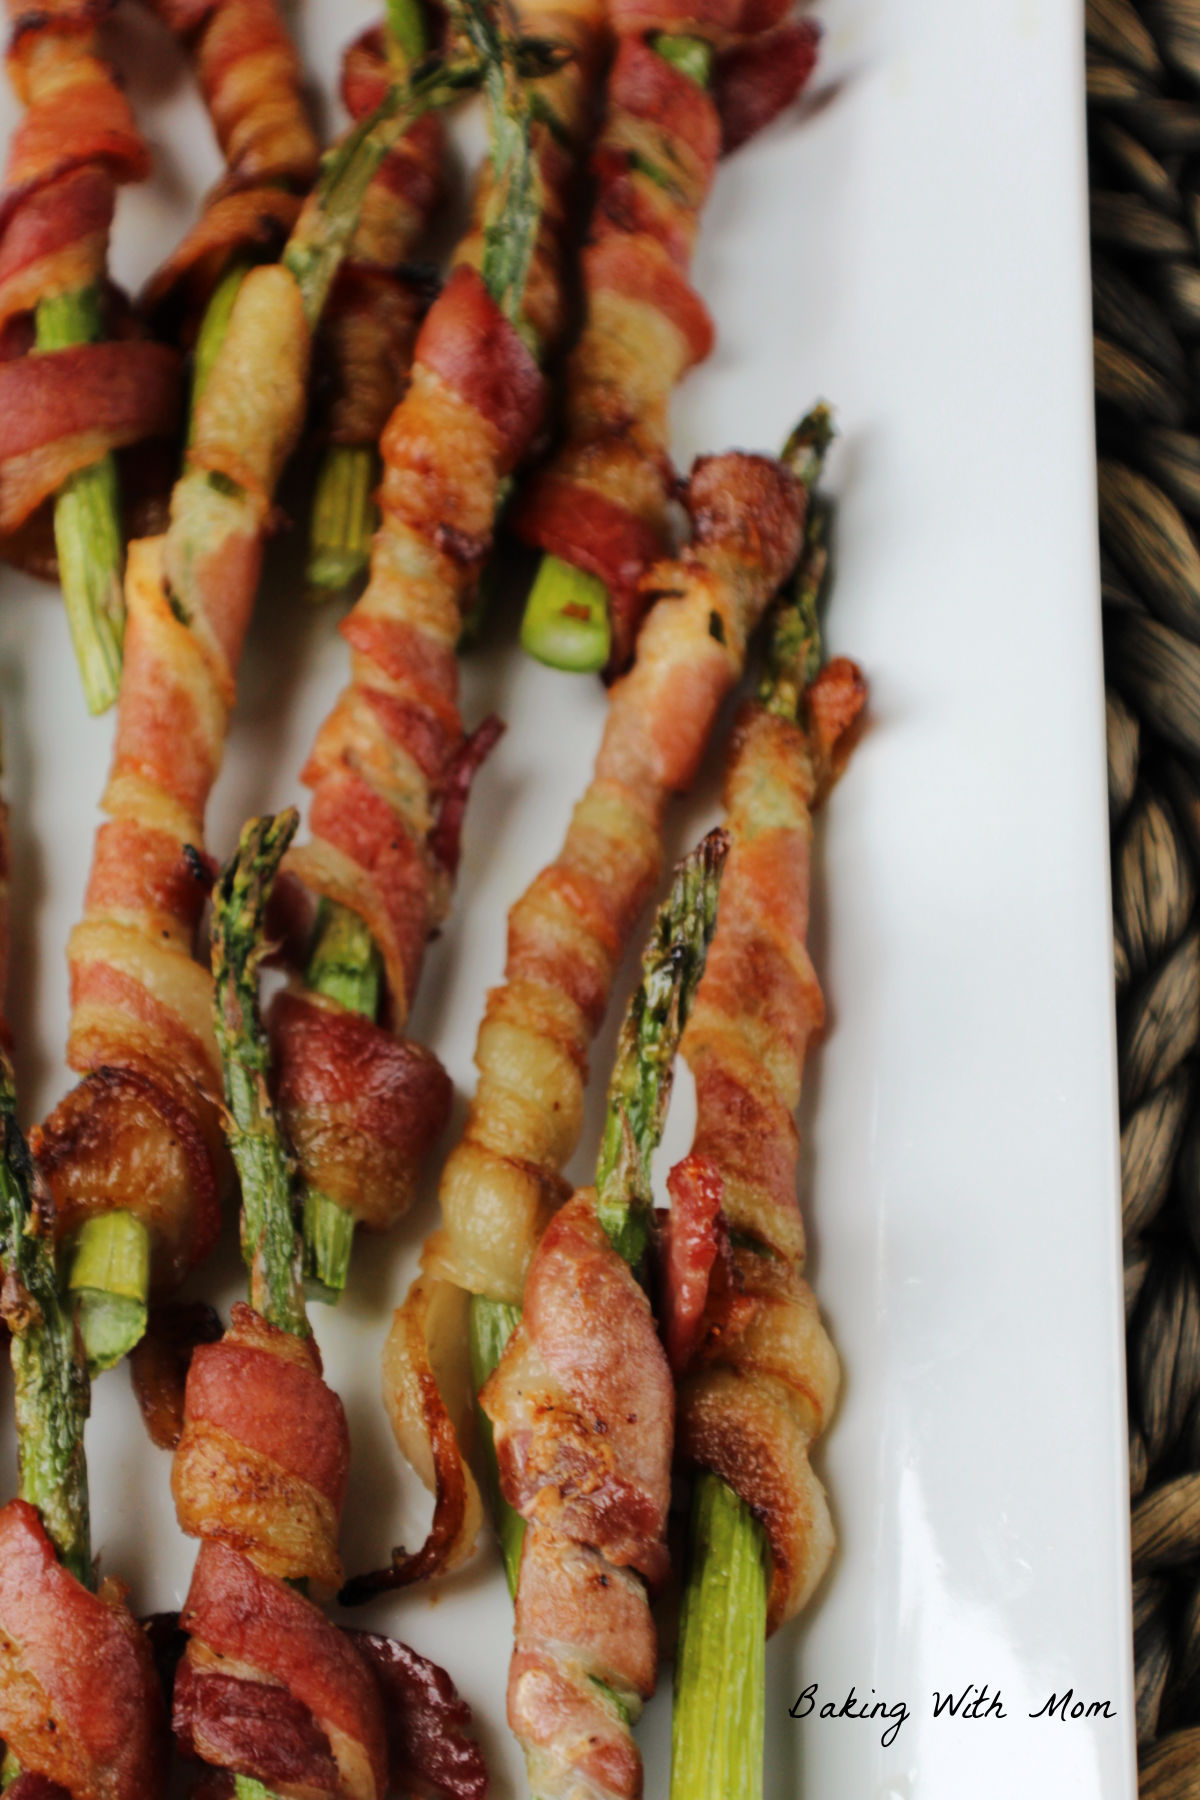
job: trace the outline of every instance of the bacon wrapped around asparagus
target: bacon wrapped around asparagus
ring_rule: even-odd
[[[491,1370],[515,1321],[537,1240],[566,1195],[561,1173],[579,1141],[589,1047],[604,1017],[617,967],[661,873],[663,824],[669,800],[693,781],[722,703],[744,673],[747,639],[801,550],[807,490],[816,476],[829,428],[825,412],[818,409],[797,433],[793,470],[767,458],[737,454],[701,459],[686,493],[694,539],[678,560],[659,564],[646,579],[658,599],[640,636],[633,668],[614,688],[593,781],[575,809],[562,850],[510,912],[505,982],[490,994],[475,1053],[480,1077],[463,1136],[446,1163],[439,1187],[444,1226],[426,1245],[421,1276],[394,1318],[384,1357],[384,1396],[400,1447],[436,1494],[434,1525],[425,1546],[411,1557],[397,1556],[391,1570],[352,1582],[349,1597],[363,1597],[380,1585],[452,1569],[471,1555],[481,1518],[481,1501],[462,1449],[472,1401],[462,1346],[470,1326],[477,1385]]]
[[[428,114],[389,154],[369,190],[355,237],[331,298],[318,351],[318,372],[325,390],[322,426],[327,442],[316,480],[307,575],[311,593],[318,598],[352,588],[365,573],[377,516],[373,495],[379,472],[377,446],[408,375],[418,325],[426,298],[426,278],[409,264],[432,219],[441,189],[442,126],[437,117]],[[352,117],[361,118],[377,104],[389,80],[389,62],[415,63],[426,50],[426,25],[416,0],[391,0],[385,29],[370,29],[348,47],[343,63],[342,97]]]
[[[423,1791],[475,1800],[486,1792],[486,1772],[477,1748],[463,1733],[468,1716],[447,1678],[400,1645],[338,1630],[296,1584],[336,1585],[340,1573],[336,1542],[348,1466],[349,1441],[342,1403],[323,1381],[320,1355],[309,1332],[297,1253],[290,1157],[268,1097],[268,1050],[258,1015],[257,982],[266,906],[276,869],[297,822],[295,813],[251,823],[217,889],[212,959],[230,1144],[243,1186],[242,1247],[250,1275],[251,1304],[235,1306],[230,1327],[219,1342],[197,1349],[189,1372],[172,1484],[181,1526],[202,1543],[180,1621],[188,1641],[174,1687],[174,1725],[181,1749],[231,1777],[235,1793],[248,1796],[279,1787],[312,1800],[379,1800],[420,1780]],[[389,1738],[388,1715],[400,1709],[395,1725],[417,1727]]]
[[[798,1140],[794,1119],[807,1043],[823,1025],[823,998],[806,949],[813,810],[840,769],[865,698],[864,678],[845,657],[821,667],[816,607],[825,567],[820,507],[810,517],[808,550],[796,581],[778,605],[763,692],[738,721],[726,781],[726,821],[731,841],[717,932],[681,1048],[696,1081],[697,1123],[692,1154],[673,1172],[662,1286],[666,1340],[677,1379],[677,1456],[698,1474],[694,1493],[689,1570],[677,1653],[672,1782],[673,1800],[722,1800],[732,1792],[751,1800],[763,1791],[763,1637],[797,1612],[811,1595],[832,1553],[833,1535],[824,1493],[809,1463],[809,1447],[827,1422],[836,1399],[838,1364],[804,1275],[804,1231],[796,1199]]]
[[[668,405],[673,388],[690,367],[707,357],[714,337],[709,314],[687,279],[700,215],[720,152],[734,147],[798,93],[815,62],[817,33],[810,23],[778,25],[781,6],[705,6],[686,10],[668,5],[613,8],[620,41],[608,86],[606,122],[592,160],[595,195],[583,265],[585,320],[568,368],[564,444],[524,494],[514,522],[521,537],[547,554],[529,600],[521,641],[532,654],[563,668],[626,667],[647,600],[640,580],[650,565],[670,550],[674,476],[669,453]],[[748,64],[759,112],[734,117],[733,95],[743,91]]]
[[[548,346],[563,327],[561,227],[569,156],[496,40],[487,83],[494,156],[480,187],[474,224],[418,334],[409,386],[383,432],[380,529],[372,546],[369,585],[341,627],[352,649],[351,680],[319,732],[302,778],[312,789],[309,842],[289,856],[288,873],[321,904],[304,983],[282,999],[272,1018],[282,1110],[307,1180],[304,1234],[306,1272],[334,1299],[344,1287],[356,1222],[382,1228],[401,1216],[412,1196],[412,1161],[401,1166],[363,1105],[352,1118],[329,1083],[344,1062],[337,1046],[352,1043],[378,1075],[369,1092],[381,1094],[396,1056],[393,1036],[409,1015],[427,940],[448,907],[458,856],[459,830],[471,774],[497,735],[492,721],[467,738],[459,711],[456,647],[492,543],[494,521],[509,480],[543,417],[544,382],[527,334]],[[567,134],[581,134],[602,16],[597,0],[529,1],[515,22],[534,44],[553,41],[573,54],[555,58],[537,84],[538,106]],[[434,1130],[445,1120],[446,1099],[426,1094],[408,1112]],[[329,1105],[339,1109],[336,1134],[322,1124]]]
[[[131,547],[128,588],[129,625],[113,762],[81,925],[70,939],[72,1017],[67,1059],[84,1078],[44,1125],[36,1148],[64,1232],[80,1232],[70,1281],[82,1296],[84,1332],[93,1364],[105,1366],[133,1346],[144,1327],[147,1286],[170,1287],[205,1254],[218,1231],[222,1149],[215,1107],[219,1070],[210,1017],[211,977],[192,959],[196,928],[208,881],[201,851],[206,803],[221,760],[239,656],[251,613],[276,482],[303,419],[311,335],[354,229],[365,190],[383,155],[416,117],[480,75],[476,63],[428,66],[412,83],[392,90],[379,113],[355,128],[328,160],[279,263],[251,269],[238,291],[222,345],[199,398],[184,472],[174,491],[168,531]]]
[[[0,1316],[11,1333],[20,1494],[0,1510],[0,1738],[7,1749],[1,1775],[6,1793],[23,1800],[159,1800],[166,1788],[166,1725],[161,1693],[147,1638],[129,1612],[120,1583],[107,1578],[97,1588],[92,1564],[83,1430],[90,1400],[87,1377],[71,1314],[58,1296],[52,1223],[45,1195],[35,1190],[31,1159],[16,1122],[13,1074],[5,1025],[0,1030]],[[0,960],[7,967],[7,833],[0,815],[0,882],[3,886]]]
[[[11,139],[0,203],[0,535],[6,555],[43,571],[47,558],[35,554],[33,514],[52,495],[58,571],[87,704],[101,712],[117,695],[124,614],[121,588],[122,542],[114,450],[146,439],[171,435],[178,421],[178,362],[166,348],[133,338],[104,343],[115,312],[105,273],[117,183],[143,179],[149,171],[149,155],[98,39],[112,1],[59,0],[50,6],[8,0],[10,79],[26,110]]]
[[[494,1428],[500,1482],[506,1501],[526,1522],[516,1595],[515,1645],[508,1688],[508,1720],[526,1751],[531,1792],[546,1800],[578,1795],[636,1797],[642,1793],[641,1764],[631,1729],[655,1684],[658,1655],[649,1597],[666,1573],[673,1406],[670,1372],[645,1293],[639,1283],[652,1217],[650,1160],[662,1134],[678,1040],[698,984],[713,927],[726,839],[717,832],[683,863],[656,922],[618,1048],[595,1189],[577,1193],[548,1225],[529,1270],[524,1315],[479,1399]]]

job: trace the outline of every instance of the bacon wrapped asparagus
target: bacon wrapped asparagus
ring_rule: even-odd
[[[840,657],[821,669],[816,607],[824,570],[823,515],[818,506],[810,517],[807,552],[797,578],[778,604],[763,691],[738,722],[726,779],[726,820],[731,842],[716,936],[681,1048],[696,1081],[697,1123],[692,1154],[672,1172],[663,1297],[665,1335],[677,1381],[677,1455],[696,1471],[688,1570],[677,1655],[671,1792],[674,1800],[752,1799],[762,1793],[764,1638],[806,1603],[832,1554],[833,1534],[823,1491],[809,1461],[810,1446],[830,1417],[837,1391],[837,1359],[803,1274],[804,1230],[796,1199],[798,1140],[794,1119],[807,1043],[824,1021],[821,991],[807,952],[812,811],[840,769],[866,693],[856,665]]]
[[[560,855],[532,884],[510,912],[505,982],[490,994],[475,1052],[480,1078],[462,1138],[445,1165],[440,1185],[443,1227],[426,1245],[422,1274],[394,1319],[384,1356],[384,1395],[399,1445],[436,1495],[434,1523],[426,1544],[412,1556],[396,1555],[392,1569],[352,1582],[349,1597],[455,1567],[471,1555],[482,1514],[480,1496],[462,1451],[471,1409],[470,1379],[460,1347],[470,1329],[476,1386],[490,1373],[516,1320],[534,1250],[552,1214],[566,1196],[561,1174],[579,1140],[589,1046],[603,1020],[618,962],[661,875],[663,821],[669,800],[692,782],[723,702],[744,673],[747,639],[801,551],[807,493],[817,475],[828,434],[828,415],[818,408],[796,434],[792,470],[768,458],[734,454],[703,459],[695,466],[686,496],[693,522],[693,541],[677,560],[656,565],[646,580],[659,599],[647,619],[631,671],[615,685],[593,780],[576,808]],[[515,1574],[515,1537],[502,1514],[509,1578]]]
[[[537,106],[500,40],[475,46],[490,58],[488,93],[493,154],[479,188],[473,226],[416,340],[410,385],[384,431],[380,529],[373,543],[368,586],[341,628],[352,649],[351,682],[320,729],[302,778],[312,789],[309,842],[289,856],[288,871],[321,906],[304,984],[282,999],[273,1020],[282,1109],[308,1181],[304,1222],[305,1270],[334,1299],[344,1287],[356,1222],[382,1228],[398,1218],[412,1198],[412,1166],[392,1154],[418,1113],[431,1129],[445,1121],[445,1106],[409,1102],[388,1075],[417,984],[426,942],[448,907],[458,855],[459,829],[471,773],[495,737],[492,722],[466,738],[459,711],[456,646],[472,604],[509,477],[529,445],[543,415],[544,382],[528,336],[547,349],[563,328],[562,225],[570,158],[556,131],[573,143],[582,134],[602,15],[596,0],[527,0],[516,21],[530,41],[564,48],[537,84]],[[342,1079],[342,1046],[351,1043],[376,1075],[351,1095]],[[478,22],[468,13],[463,28],[478,36]],[[390,1125],[385,1110],[394,1103],[401,1111]]]
[[[221,1053],[230,1145],[242,1185],[242,1247],[250,1278],[250,1305],[236,1305],[226,1334],[193,1355],[172,1479],[180,1524],[202,1543],[180,1623],[189,1640],[174,1683],[174,1725],[182,1750],[231,1776],[235,1792],[248,1798],[280,1786],[316,1800],[381,1800],[394,1786],[474,1799],[487,1789],[479,1750],[462,1732],[468,1716],[447,1678],[400,1645],[336,1629],[300,1588],[309,1581],[329,1589],[341,1576],[336,1543],[350,1453],[342,1403],[323,1380],[320,1355],[310,1334],[300,1277],[290,1157],[268,1095],[268,1046],[258,1015],[257,970],[263,951],[263,922],[274,875],[297,822],[295,812],[250,824],[217,889],[214,916],[215,1027]],[[425,1728],[389,1739],[388,1712],[425,1709]]]
[[[705,6],[687,10],[672,6],[613,7],[620,42],[608,86],[606,122],[592,160],[595,195],[583,265],[585,320],[568,367],[564,444],[524,494],[514,522],[521,537],[547,554],[529,599],[521,640],[531,653],[561,668],[626,667],[645,605],[641,576],[670,546],[674,478],[669,452],[668,406],[673,387],[712,348],[712,321],[687,278],[701,211],[720,151],[732,148],[800,90],[815,61],[817,33],[810,24],[777,25],[781,6]],[[748,63],[759,116],[737,113],[732,97],[743,90]]]
[[[389,154],[369,190],[357,232],[331,298],[318,351],[318,372],[325,391],[322,426],[327,442],[317,476],[312,513],[307,579],[315,599],[345,591],[359,584],[368,566],[370,541],[377,519],[373,495],[379,472],[378,443],[407,377],[426,291],[426,278],[408,265],[431,221],[439,195],[443,134],[439,119],[429,114]],[[385,29],[371,29],[349,46],[343,62],[342,97],[351,117],[360,118],[377,103],[398,58],[412,66],[426,51],[426,27],[416,0],[391,0]]]
[[[82,1435],[90,1401],[87,1376],[71,1313],[58,1294],[52,1221],[44,1194],[36,1192],[30,1155],[16,1123],[14,1081],[6,1026],[0,1025],[0,1316],[10,1332],[19,1466],[19,1495],[0,1510],[0,1738],[7,1749],[0,1780],[14,1800],[156,1800],[166,1791],[166,1720],[149,1644],[127,1607],[120,1584],[108,1578],[96,1586],[91,1557],[87,1475]],[[6,820],[0,812],[0,987],[6,970],[8,945]]]
[[[114,72],[101,53],[99,35],[112,1],[62,0],[50,6],[7,0],[12,33],[6,66],[25,111],[10,144],[0,204],[0,537],[13,560],[31,560],[31,518],[43,502],[54,496],[54,537],[68,621],[89,709],[103,711],[116,696],[123,634],[122,539],[114,450],[173,432],[179,415],[176,359],[165,348],[135,339],[105,343],[114,312],[105,269],[117,183],[145,178],[150,158]]]
[[[633,1797],[642,1793],[641,1764],[631,1729],[654,1688],[658,1655],[649,1599],[666,1572],[673,1410],[670,1372],[646,1295],[639,1284],[653,1216],[649,1166],[666,1118],[676,1048],[698,985],[716,918],[718,885],[727,847],[723,833],[714,833],[681,865],[654,929],[618,1046],[595,1189],[578,1192],[551,1221],[532,1260],[523,1317],[479,1399],[492,1424],[502,1492],[526,1526],[517,1582],[515,1640],[508,1690],[509,1722],[526,1751],[531,1792],[543,1800],[579,1795]]]
[[[79,1234],[71,1273],[92,1364],[104,1367],[131,1347],[144,1329],[148,1284],[170,1287],[206,1253],[218,1230],[221,1171],[220,1133],[213,1096],[219,1091],[219,1068],[210,1017],[210,976],[192,959],[196,928],[208,881],[201,853],[206,803],[220,763],[240,653],[254,599],[276,482],[303,419],[311,335],[357,222],[364,193],[384,154],[421,113],[480,76],[476,63],[428,66],[413,83],[391,90],[379,112],[355,128],[329,158],[279,262],[246,274],[196,410],[184,473],[175,488],[167,533],[131,546],[127,594],[129,623],[113,762],[82,920],[69,941],[72,1013],[67,1060],[84,1077],[38,1133],[37,1153],[64,1232]]]

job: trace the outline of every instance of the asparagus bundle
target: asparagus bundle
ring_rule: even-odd
[[[103,1794],[109,1800],[159,1800],[166,1783],[166,1732],[161,1693],[147,1640],[125,1605],[121,1584],[108,1579],[96,1586],[91,1554],[87,1474],[82,1437],[89,1404],[88,1380],[73,1320],[57,1291],[52,1219],[34,1186],[31,1159],[15,1117],[15,1088],[6,1027],[0,1024],[0,1259],[4,1274],[0,1313],[10,1332],[19,1466],[19,1495],[0,1510],[0,1737],[7,1749],[0,1778],[11,1800],[59,1800]],[[0,809],[0,986],[8,963],[7,820]]]
[[[521,640],[529,652],[558,667],[618,671],[627,665],[646,602],[640,577],[669,548],[674,477],[669,454],[668,404],[675,384],[712,349],[710,316],[687,279],[699,218],[719,153],[741,142],[799,92],[815,61],[817,31],[809,24],[778,25],[779,6],[697,4],[686,10],[657,4],[613,7],[620,43],[609,83],[605,126],[592,161],[595,195],[583,268],[585,320],[568,367],[564,444],[524,495],[514,521],[519,534],[546,554],[529,598]],[[753,115],[736,101],[747,88],[756,97]]]
[[[495,737],[493,722],[466,738],[458,708],[456,647],[492,542],[494,520],[509,481],[541,418],[544,383],[524,333],[551,342],[564,312],[559,234],[568,160],[555,132],[581,133],[601,16],[596,0],[530,1],[517,19],[533,50],[553,32],[572,58],[537,56],[537,108],[503,34],[469,11],[463,23],[489,62],[488,95],[492,154],[477,206],[476,222],[417,338],[410,385],[384,431],[380,529],[373,543],[368,587],[341,627],[352,649],[351,682],[320,729],[302,778],[313,790],[310,842],[289,856],[288,871],[321,904],[304,982],[279,999],[272,1021],[282,1111],[308,1184],[304,1222],[305,1272],[333,1299],[344,1288],[356,1223],[384,1229],[410,1204],[419,1154],[445,1121],[449,1095],[417,1083],[419,1053],[396,1042],[411,1007],[427,939],[448,908],[458,856],[459,831],[472,771]]]
[[[654,1686],[658,1654],[649,1600],[665,1573],[673,1413],[670,1373],[646,1295],[639,1284],[653,1217],[650,1164],[667,1112],[675,1054],[705,962],[717,912],[717,889],[728,843],[715,832],[679,867],[670,894],[658,914],[622,1032],[612,1077],[595,1189],[577,1192],[549,1224],[529,1268],[524,1315],[479,1399],[494,1428],[500,1484],[506,1501],[526,1522],[516,1593],[515,1645],[508,1687],[508,1721],[525,1748],[531,1792],[543,1800],[578,1795],[633,1797],[642,1793],[641,1764],[631,1730]]]
[[[218,769],[276,485],[304,414],[311,335],[355,227],[365,190],[389,147],[422,113],[480,77],[477,63],[431,64],[398,88],[330,154],[278,265],[257,266],[244,277],[197,405],[184,471],[175,488],[166,536],[131,545],[127,591],[129,624],[114,753],[82,922],[69,940],[72,1016],[67,1060],[84,1077],[38,1134],[37,1153],[65,1234],[79,1231],[70,1280],[81,1297],[83,1329],[91,1363],[105,1367],[132,1347],[144,1328],[149,1284],[170,1287],[207,1252],[218,1230],[222,1153],[216,1107],[219,1067],[210,1016],[210,976],[192,957],[208,876],[201,850],[206,802]]]
[[[12,32],[7,69],[26,110],[10,144],[0,205],[0,327],[5,345],[0,366],[0,537],[13,560],[30,559],[30,544],[13,537],[52,495],[58,572],[87,705],[102,712],[116,697],[123,629],[122,543],[115,449],[173,432],[178,417],[178,370],[170,351],[143,341],[105,342],[113,308],[106,284],[108,237],[118,183],[143,179],[150,159],[112,70],[100,54],[99,34],[113,1],[42,8],[23,0],[7,0]]]
[[[439,1190],[444,1226],[426,1245],[422,1274],[394,1318],[384,1355],[384,1394],[398,1444],[436,1495],[434,1522],[427,1544],[409,1558],[397,1552],[390,1570],[352,1582],[348,1597],[457,1566],[471,1554],[481,1517],[481,1501],[463,1452],[472,1399],[464,1349],[470,1331],[476,1386],[490,1373],[516,1320],[534,1250],[554,1210],[565,1197],[561,1172],[579,1141],[589,1045],[603,1020],[617,966],[660,876],[662,827],[669,799],[692,782],[723,702],[744,672],[747,639],[800,552],[807,492],[816,478],[828,433],[827,414],[818,408],[796,434],[792,471],[767,458],[736,454],[703,459],[695,466],[686,496],[694,523],[693,542],[676,561],[656,565],[646,580],[661,596],[640,635],[633,669],[615,686],[593,780],[575,810],[562,851],[510,911],[505,983],[490,994],[475,1051],[480,1078],[462,1139],[445,1164]],[[515,1536],[502,1516],[510,1578],[515,1575]]]
[[[263,1800],[275,1783],[318,1800],[383,1800],[388,1791],[418,1791],[475,1800],[486,1791],[487,1775],[477,1746],[464,1733],[470,1717],[444,1673],[389,1639],[337,1630],[301,1589],[310,1581],[335,1586],[340,1572],[336,1545],[350,1446],[342,1404],[322,1378],[321,1358],[307,1323],[295,1223],[292,1164],[268,1095],[268,1047],[258,1014],[257,979],[267,901],[279,862],[297,823],[295,812],[249,824],[217,890],[214,917],[215,1028],[221,1052],[229,1138],[242,1186],[241,1242],[250,1280],[250,1305],[237,1304],[226,1335],[193,1355],[172,1479],[180,1524],[202,1543],[180,1621],[189,1641],[174,1683],[174,1727],[182,1750],[231,1775],[241,1800]]]
[[[809,1447],[830,1416],[837,1390],[837,1362],[803,1273],[804,1231],[795,1196],[798,1143],[794,1117],[807,1042],[823,1023],[823,998],[806,949],[813,810],[840,768],[866,694],[859,670],[842,657],[821,668],[816,605],[824,570],[823,513],[818,504],[810,515],[806,557],[775,612],[766,674],[758,700],[745,709],[735,733],[726,780],[726,822],[731,842],[716,935],[681,1049],[696,1081],[697,1121],[693,1152],[669,1177],[672,1200],[664,1273],[665,1336],[677,1381],[677,1454],[699,1472],[694,1489],[687,1578],[676,1661],[671,1794],[675,1800],[753,1800],[762,1793],[765,1636],[806,1604],[830,1557],[834,1541],[824,1495],[809,1463]]]

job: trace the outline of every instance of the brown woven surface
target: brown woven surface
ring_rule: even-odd
[[[1113,863],[1114,941],[1121,1093],[1137,1719],[1142,1795],[1158,1800],[1200,1800],[1200,1073],[1196,1061],[1200,1039],[1200,757],[1200,0],[1089,0],[1087,11],[1095,349]]]

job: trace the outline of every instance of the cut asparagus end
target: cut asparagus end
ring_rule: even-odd
[[[278,1796],[255,1778],[239,1774],[234,1777],[234,1788],[236,1800],[280,1800]]]
[[[713,47],[707,40],[691,36],[661,32],[651,36],[651,45],[657,54],[692,80],[701,88],[707,88],[710,84],[715,53]]]
[[[330,445],[323,456],[316,480],[306,575],[309,598],[317,603],[354,591],[368,571],[371,541],[378,520],[373,495],[376,479],[376,452],[368,445]]]
[[[765,1703],[765,1645],[768,1578],[768,1556],[764,1533],[747,1506],[715,1475],[705,1472],[696,1480],[691,1513],[688,1568],[683,1597],[675,1664],[670,1800],[762,1800]]]
[[[150,1237],[144,1222],[128,1211],[114,1211],[86,1220],[75,1241],[67,1283],[78,1304],[78,1319],[91,1378],[119,1362],[141,1339],[146,1329],[150,1275]]]
[[[322,1304],[337,1305],[347,1284],[356,1222],[354,1216],[338,1203],[316,1189],[308,1188],[305,1192],[303,1206],[303,1269],[307,1298]]]
[[[505,1347],[521,1316],[520,1307],[473,1294],[470,1303],[469,1346],[473,1389],[477,1395],[500,1361]],[[500,1489],[498,1464],[491,1421],[477,1403],[475,1411],[489,1500],[510,1593],[516,1599],[525,1522],[505,1500]]]
[[[226,336],[235,301],[251,265],[242,257],[231,263],[213,291],[202,319],[193,349],[189,425],[189,442],[194,428],[198,404],[206,387]]]
[[[527,600],[519,641],[529,655],[552,667],[571,672],[594,672],[603,668],[609,659],[612,638],[608,591],[601,579],[549,554],[542,561]]]
[[[68,477],[55,495],[54,526],[60,578],[68,624],[89,712],[101,713],[115,701],[119,689],[124,626],[123,545],[115,458],[110,453]],[[36,350],[51,351],[99,340],[103,334],[101,292],[95,285],[42,300],[36,308]]]

